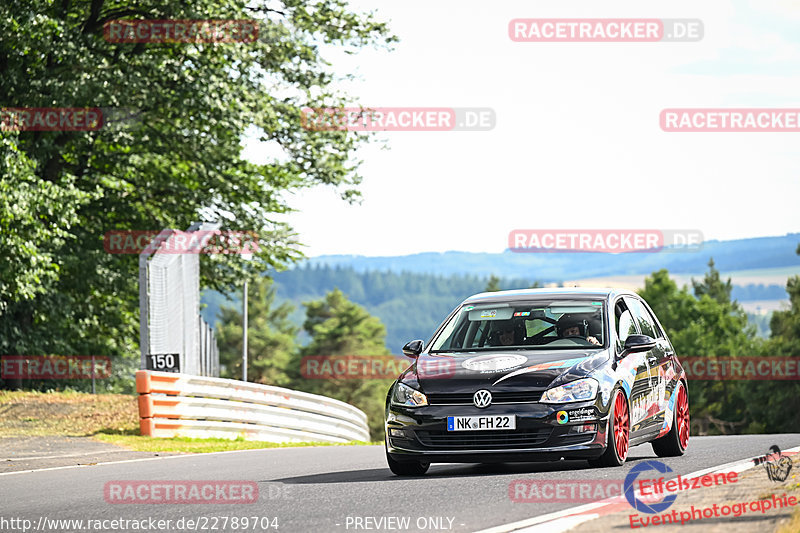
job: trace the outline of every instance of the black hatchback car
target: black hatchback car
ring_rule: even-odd
[[[557,288],[482,293],[466,299],[441,324],[426,347],[421,339],[407,343],[402,352],[416,360],[393,384],[387,397],[385,416],[387,461],[396,475],[424,475],[432,462],[507,462],[587,459],[594,466],[622,466],[631,446],[649,442],[660,457],[683,455],[689,443],[689,419],[686,375],[660,323],[646,303],[633,292],[609,289],[593,290]]]

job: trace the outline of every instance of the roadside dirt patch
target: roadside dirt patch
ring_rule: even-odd
[[[122,435],[139,435],[138,408],[135,395],[70,393],[66,392],[41,393],[26,391],[0,391],[0,473],[15,472],[62,466],[89,465],[105,462],[171,455],[175,453],[132,451],[116,445],[96,440],[91,437],[99,434]]]
[[[138,409],[135,395],[68,393],[63,392],[43,393],[24,391],[0,391],[0,432],[5,436],[89,436],[102,432],[132,434],[138,433]]]

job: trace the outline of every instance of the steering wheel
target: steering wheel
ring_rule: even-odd
[[[579,335],[571,335],[569,336],[565,336],[561,338],[563,339],[567,339],[575,341],[580,341],[586,345],[594,345],[584,337]]]
[[[579,335],[575,336],[569,336],[559,337],[554,339],[546,344],[553,344],[559,341],[564,341],[568,340],[574,342],[579,344],[577,345],[588,346],[595,346],[585,338]],[[558,345],[566,345],[568,344],[561,343]]]

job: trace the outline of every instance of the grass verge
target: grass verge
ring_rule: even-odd
[[[135,395],[109,394],[93,394],[74,392],[0,391],[0,436],[32,436],[91,437],[96,440],[119,446],[134,451],[155,452],[203,453],[236,450],[315,446],[358,445],[381,444],[383,442],[319,443],[275,443],[245,440],[176,438],[172,439],[151,438],[139,435],[138,407]]]
[[[126,448],[134,451],[157,452],[206,453],[213,452],[256,449],[319,446],[341,446],[383,444],[376,442],[364,442],[336,443],[314,442],[282,443],[275,443],[255,441],[249,441],[242,439],[231,440],[225,439],[195,439],[179,437],[170,439],[154,438],[137,435],[99,434],[93,437],[98,440]]]

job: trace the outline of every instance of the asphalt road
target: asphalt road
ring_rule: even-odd
[[[568,508],[575,503],[513,503],[509,497],[509,484],[516,479],[560,480],[623,479],[632,466],[641,460],[656,458],[649,444],[633,448],[627,464],[620,468],[593,469],[582,461],[491,465],[433,465],[426,476],[418,478],[397,478],[387,469],[382,446],[357,446],[273,449],[159,458],[119,463],[6,474],[0,474],[0,531],[22,531],[20,522],[8,522],[12,519],[28,519],[34,531],[41,517],[53,519],[99,520],[136,519],[173,520],[165,530],[175,531],[177,520],[204,517],[277,517],[277,531],[299,532],[378,531],[474,531]],[[258,484],[258,502],[250,504],[108,504],[103,496],[106,482],[124,480],[170,481],[177,480],[230,480],[253,481]],[[693,437],[685,457],[662,460],[677,474],[684,474],[766,453],[772,444],[786,449],[800,445],[800,434]],[[236,530],[230,521],[224,529],[218,518],[216,530],[210,520],[185,530],[228,531],[243,531],[241,522]],[[40,530],[87,531],[73,524],[47,528],[44,521]],[[398,522],[379,522],[390,517],[408,517],[408,527]],[[247,531],[276,531],[262,528],[263,520],[255,530],[251,523]],[[96,531],[127,530],[109,527],[90,529]]]
[[[0,435],[0,473],[24,470],[33,470],[68,465],[81,465],[157,456],[177,455],[169,452],[134,452],[117,446],[96,441],[88,437],[34,436],[9,437]]]

